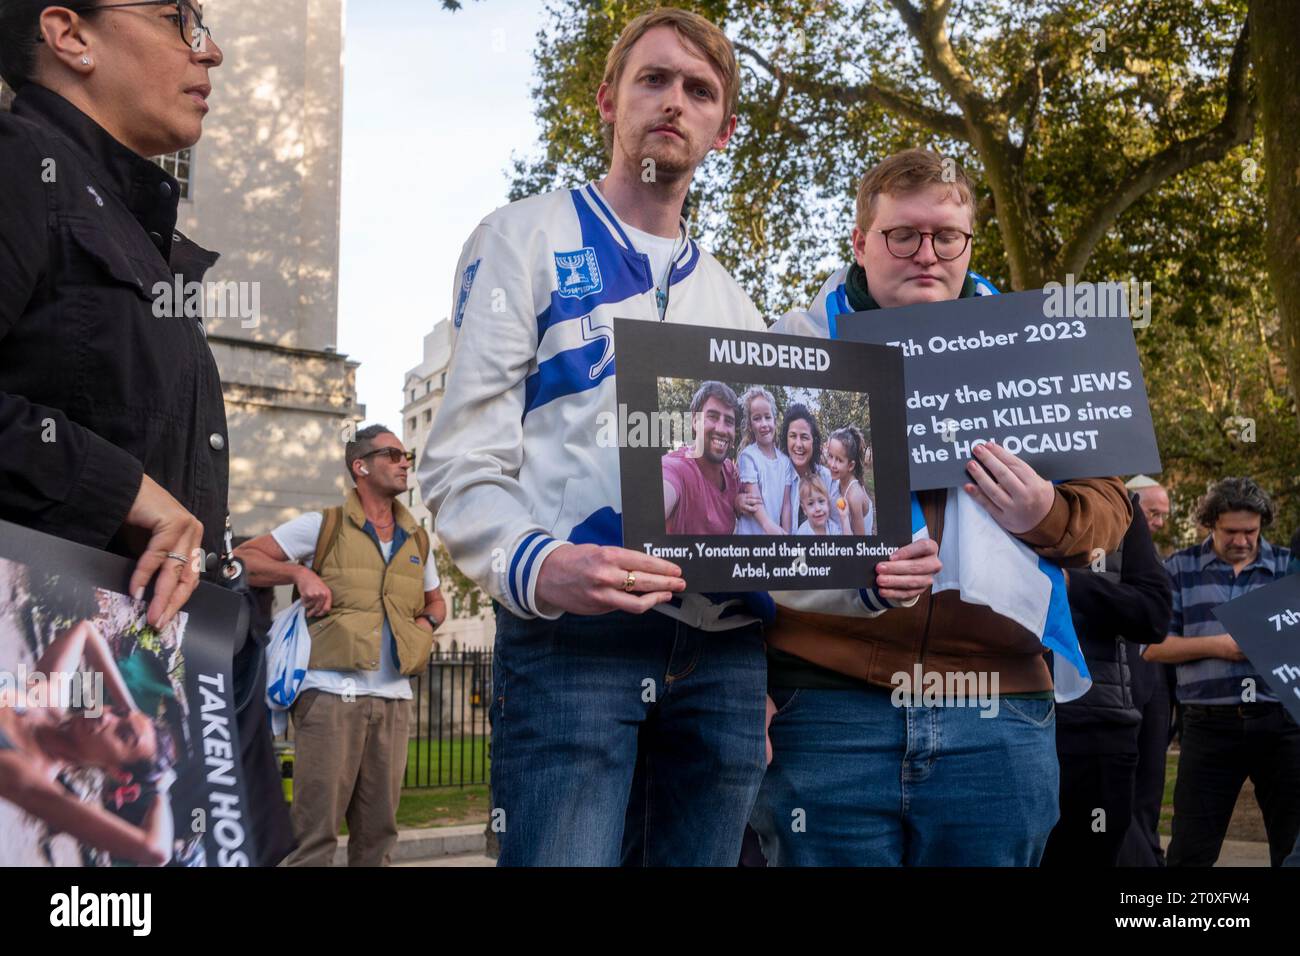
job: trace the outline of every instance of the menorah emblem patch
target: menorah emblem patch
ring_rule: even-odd
[[[562,297],[579,298],[603,290],[603,283],[595,251],[592,247],[585,247],[577,251],[555,253],[555,259],[558,287],[557,292]]]

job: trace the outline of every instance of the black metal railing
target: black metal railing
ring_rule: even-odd
[[[488,712],[492,696],[492,652],[476,650],[446,652],[434,650],[424,673],[411,679],[414,697],[405,781],[405,787],[463,786],[488,783],[490,761]]]
[[[408,749],[404,788],[463,786],[489,783],[490,731],[488,713],[492,698],[492,677],[493,655],[490,650],[435,651],[431,655],[424,672],[411,678],[413,695],[408,734]],[[274,738],[285,778],[292,777],[292,726],[286,734]]]

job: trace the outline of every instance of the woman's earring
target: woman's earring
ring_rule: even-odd
[[[83,56],[81,59],[81,63],[88,66],[91,62],[88,56]]]

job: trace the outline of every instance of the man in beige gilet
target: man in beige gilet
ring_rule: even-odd
[[[340,825],[345,816],[349,827],[348,858],[350,867],[386,865],[397,836],[396,810],[405,771],[411,675],[424,671],[433,643],[433,633],[446,614],[427,534],[396,498],[406,491],[410,462],[401,441],[381,425],[363,428],[345,448],[346,467],[355,484],[340,507],[304,514],[238,548],[254,586],[294,584],[303,600],[311,635],[310,665],[291,710],[295,734],[295,783],[292,816],[298,847],[284,862],[291,866],[329,865],[335,854]]]

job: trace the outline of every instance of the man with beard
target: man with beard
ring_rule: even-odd
[[[681,448],[664,456],[662,460],[664,504],[666,529],[669,534],[728,535],[734,533],[736,522],[735,503],[740,487],[737,465],[728,457],[734,445],[738,403],[734,391],[724,383],[707,380],[694,394],[690,406],[695,443],[694,448]]]
[[[753,596],[685,594],[681,567],[622,545],[618,447],[598,440],[600,414],[616,412],[613,317],[766,330],[756,308],[719,263],[690,238],[681,212],[695,169],[711,151],[725,148],[735,128],[739,73],[731,43],[715,25],[693,13],[661,7],[631,21],[611,49],[596,98],[610,151],[609,171],[602,181],[521,200],[490,214],[468,239],[458,269],[448,387],[417,472],[441,541],[462,570],[490,594],[498,606],[492,723],[492,815],[504,865],[734,865],[764,767],[765,665],[759,618],[764,603]],[[931,578],[891,580],[890,574],[932,575],[939,565],[924,548],[883,566],[882,587],[924,588]]]

